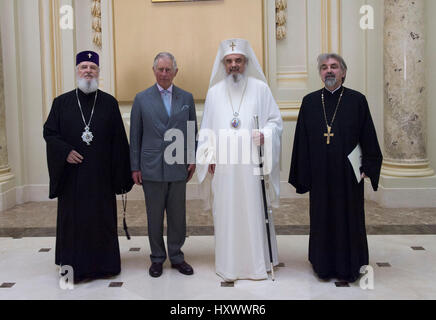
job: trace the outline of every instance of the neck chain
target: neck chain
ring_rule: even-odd
[[[327,120],[325,107],[324,96],[324,88],[323,88],[321,97],[322,99],[322,103],[324,115],[325,120],[327,129],[327,133],[324,133],[324,135],[327,139],[326,143],[329,144],[330,144],[330,138],[334,136],[334,135],[331,131],[332,126],[335,119],[336,114],[338,110],[344,90],[344,88],[342,88],[338,102],[336,106],[336,108],[330,124],[331,125],[329,125]]]
[[[232,128],[236,129],[240,129],[239,128],[241,124],[241,120],[239,118],[239,113],[241,108],[248,82],[248,78],[247,76],[245,83],[243,91],[237,112],[235,112],[233,105],[229,87],[227,83],[227,90],[231,107],[233,112],[233,119],[232,119],[230,124]]]
[[[84,115],[82,109],[78,94],[78,88],[76,88],[76,95],[83,122],[85,126],[84,130],[85,130],[82,134],[82,140],[88,144],[86,145],[90,145],[90,143],[93,139],[94,136],[90,130],[90,126],[94,111],[94,110],[96,103],[97,98],[98,90],[96,91],[93,105],[90,117],[88,124],[86,123]]]

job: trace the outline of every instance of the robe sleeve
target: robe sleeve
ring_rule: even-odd
[[[190,106],[191,106],[189,110],[189,121],[194,123],[195,130],[194,141],[188,141],[187,145],[188,147],[188,152],[190,156],[188,158],[188,165],[193,164],[195,164],[195,155],[198,147],[198,143],[196,138],[198,133],[197,117],[196,113],[195,102],[193,97],[191,93],[190,100]],[[194,147],[194,150],[191,150],[192,147]]]
[[[113,189],[116,194],[121,194],[129,192],[132,188],[134,183],[131,176],[130,155],[129,146],[124,126],[118,104],[119,103],[115,102],[114,121],[112,144],[112,183]]]
[[[266,113],[261,130],[264,134],[265,143],[264,144],[264,172],[269,175],[270,185],[268,189],[268,199],[270,204],[274,207],[279,207],[280,185],[280,170],[281,148],[281,139],[283,127],[283,123],[280,111],[268,86],[265,85],[261,101],[261,107],[265,109],[261,114]]]
[[[210,89],[207,94],[204,106],[203,116],[201,122],[200,130],[198,133],[198,140],[196,158],[196,170],[198,181],[201,185],[205,179],[208,173],[209,164],[213,164],[216,163],[216,140],[215,134],[213,130],[213,110],[212,112],[213,105],[212,90]]]
[[[49,188],[49,198],[53,199],[61,195],[62,193],[63,182],[65,178],[65,173],[67,165],[66,159],[68,155],[74,148],[63,140],[61,133],[60,112],[60,102],[57,97],[53,102],[51,110],[43,129],[43,136],[46,142],[47,161],[50,181]]]
[[[306,130],[304,117],[305,99],[303,99],[298,118],[295,132],[292,156],[290,169],[289,180],[288,182],[296,188],[296,193],[303,194],[311,190],[311,173],[309,149],[309,144],[307,132]]]
[[[141,106],[138,96],[136,96],[132,107],[130,119],[130,151],[131,171],[141,171],[141,151],[143,128]]]
[[[200,198],[202,199],[203,206],[203,210],[207,211],[211,210],[213,202],[212,183],[213,178],[208,172],[209,164],[216,164],[216,137],[213,124],[214,114],[213,110],[215,101],[214,100],[213,95],[214,88],[208,90],[204,106],[204,109],[199,132],[198,133],[198,142],[196,156],[196,173],[199,185]]]
[[[370,178],[373,190],[377,191],[383,157],[379,145],[375,128],[372,119],[366,98],[362,95],[360,102],[361,118],[362,119],[360,133],[359,142],[362,149],[362,163],[361,172],[365,173],[366,176]]]

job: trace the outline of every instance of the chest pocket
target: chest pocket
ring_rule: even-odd
[[[183,105],[180,109],[176,110],[175,114],[173,116],[175,120],[180,121],[187,121],[189,118],[189,111],[190,109],[189,105]]]

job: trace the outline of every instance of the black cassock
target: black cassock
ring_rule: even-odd
[[[322,90],[309,94],[303,99],[296,127],[289,181],[296,189],[297,193],[303,194],[309,191],[310,205],[310,225],[309,260],[318,276],[323,279],[334,278],[350,281],[358,280],[361,266],[368,265],[369,261],[364,212],[364,180],[358,183],[348,156],[359,143],[362,150],[362,165],[360,169],[371,181],[373,189],[377,190],[382,160],[382,156],[366,98],[359,92],[344,87],[344,92],[331,130],[333,135],[328,145],[324,135],[327,131],[321,97]],[[324,89],[327,120],[330,125],[342,88],[332,93]]]
[[[50,181],[50,199],[58,197],[58,204],[55,264],[60,265],[68,265],[73,267],[75,282],[85,279],[119,275],[121,268],[117,230],[117,215],[116,194],[131,191],[133,183],[131,178],[128,143],[118,104],[114,97],[99,90],[90,129],[94,137],[88,146],[81,138],[85,126],[79,108],[75,90],[55,98],[49,116],[44,126],[44,137],[47,143],[47,156]],[[88,95],[79,90],[79,97],[86,122],[88,123],[95,97],[95,92]],[[84,157],[82,164],[70,164],[65,161],[71,150],[75,150]]]

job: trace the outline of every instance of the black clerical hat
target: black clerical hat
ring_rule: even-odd
[[[82,62],[86,61],[95,63],[98,67],[99,65],[99,56],[96,52],[90,51],[83,51],[79,53],[78,53],[76,57],[76,66],[80,64]]]

